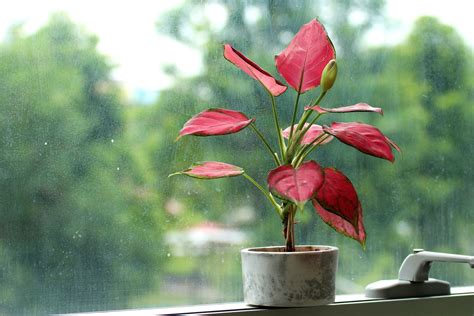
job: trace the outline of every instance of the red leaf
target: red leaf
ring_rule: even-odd
[[[224,44],[224,57],[229,61],[242,70],[250,76],[258,81],[274,96],[278,96],[285,92],[287,88],[286,86],[277,80],[269,73],[264,70],[258,65],[249,59],[239,51],[235,49],[229,44]]]
[[[324,133],[322,126],[315,124],[313,124],[308,130],[302,139],[301,144],[305,145],[308,144],[312,143],[313,141]],[[282,131],[283,138],[284,137],[288,139],[290,132],[291,127],[287,127],[286,129]],[[333,139],[333,136],[329,136],[329,137],[325,139],[321,142],[319,141],[314,145],[321,144],[325,144],[329,142]],[[307,128],[308,124],[310,123],[305,123],[304,128]],[[294,130],[296,130],[297,124],[294,125]]]
[[[359,200],[355,189],[349,179],[345,175],[333,168],[326,168],[323,170],[324,174],[324,181],[322,186],[315,197],[322,206],[328,211],[342,217],[357,227],[358,220],[356,211],[359,204]]]
[[[246,127],[254,121],[254,119],[250,119],[240,112],[231,110],[221,109],[208,109],[196,115],[186,122],[182,129],[180,130],[178,139],[185,135],[206,136],[210,136],[230,134],[238,132]]]
[[[305,92],[320,85],[323,70],[330,60],[335,59],[335,50],[323,26],[317,20],[313,20],[302,26],[290,43],[287,48],[277,55],[275,60],[278,71],[283,76],[290,86],[301,93]]]
[[[360,112],[375,112],[380,114],[383,115],[383,111],[381,108],[373,107],[365,103],[360,103],[353,105],[334,108],[323,108],[318,105],[310,107],[305,107],[305,110],[313,110],[321,114],[330,113],[339,113]]]
[[[390,147],[396,145],[391,141],[389,141],[385,135],[380,132],[376,127],[366,124],[354,122],[347,123],[335,122],[329,127],[325,126],[323,129],[337,138],[344,143],[353,147],[366,154],[388,160],[392,162],[394,161],[394,156]]]
[[[268,176],[267,180],[270,191],[280,197],[294,202],[298,204],[303,203],[312,198],[317,191],[321,186],[323,182],[323,173],[321,167],[314,161],[309,161],[304,163],[298,168],[294,168],[290,165],[281,166],[271,171]]]
[[[401,153],[401,149],[400,148],[397,144],[387,137],[385,137],[388,143],[400,153]]]
[[[344,174],[333,168],[324,168],[324,182],[313,201],[314,206],[324,221],[338,231],[363,243],[365,239],[365,232],[362,221],[362,209],[355,189],[350,181]]]
[[[330,226],[338,232],[343,234],[348,237],[352,238],[358,241],[363,247],[365,246],[366,234],[363,222],[362,207],[361,209],[360,203],[357,210],[358,214],[358,233],[355,229],[354,226],[343,218],[333,213],[329,212],[322,207],[315,199],[312,199],[313,205],[320,216],[324,222]]]
[[[179,174],[183,174],[187,175],[191,177],[202,179],[214,179],[226,177],[230,177],[242,175],[245,171],[243,169],[237,166],[225,163],[219,162],[215,162],[211,161],[209,162],[205,162],[193,164],[190,168],[170,175],[170,176]]]

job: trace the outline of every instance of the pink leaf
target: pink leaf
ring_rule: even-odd
[[[322,126],[315,124],[313,124],[308,130],[302,139],[301,144],[306,145],[311,143],[316,139],[321,136],[324,132]],[[321,142],[322,141],[317,141],[314,145],[321,144],[325,144],[329,142],[333,139],[333,136],[329,136]],[[291,127],[287,127],[286,129],[282,131],[283,138],[284,137],[288,139],[290,132]],[[310,123],[305,123],[304,128],[307,128],[308,124]],[[294,130],[296,130],[297,124],[294,125]]]
[[[237,166],[225,163],[219,162],[215,162],[211,161],[209,162],[205,162],[193,164],[190,168],[170,175],[170,176],[180,174],[188,175],[188,176],[201,179],[214,179],[226,177],[230,177],[242,175],[245,171],[243,169]]]
[[[397,144],[387,137],[385,137],[388,143],[400,153],[401,153],[401,149],[400,148]]]
[[[339,113],[360,112],[375,112],[380,114],[383,115],[383,111],[382,109],[377,107],[373,107],[365,103],[359,103],[357,104],[348,106],[344,106],[335,108],[323,108],[318,105],[310,107],[305,107],[305,110],[312,110],[317,112],[321,114],[330,113]]]
[[[395,147],[393,142],[388,140],[386,136],[379,131],[376,127],[366,124],[354,122],[347,123],[335,122],[329,127],[323,127],[324,131],[334,136],[344,143],[353,147],[366,154],[388,160],[392,162],[394,161],[394,156],[391,149],[391,146]]]
[[[357,228],[357,209],[359,204],[359,200],[355,189],[349,179],[344,174],[333,168],[323,168],[324,176],[324,181],[315,198],[326,210],[342,217],[352,224]]]
[[[315,161],[309,161],[304,163],[298,168],[294,168],[290,165],[281,166],[271,171],[268,176],[267,180],[270,191],[280,197],[294,202],[298,204],[303,203],[312,198],[323,183],[323,173],[321,168]]]
[[[331,226],[337,231],[355,239],[362,243],[365,241],[365,232],[362,221],[362,209],[355,189],[349,179],[341,172],[333,168],[324,168],[324,182],[313,200],[313,205],[325,222]]]
[[[207,136],[223,135],[228,134],[236,133],[243,129],[253,122],[255,119],[250,119],[240,112],[236,111],[216,108],[217,109],[208,109],[196,115],[186,122],[182,129],[180,130],[178,139],[184,135]]]
[[[335,50],[323,26],[317,20],[313,20],[302,26],[290,43],[287,48],[277,55],[275,60],[278,71],[283,76],[290,86],[301,93],[305,92],[320,85],[322,73],[326,65],[333,59],[335,59]]]
[[[359,215],[358,216],[358,231],[356,231],[353,225],[343,218],[337,215],[326,210],[318,203],[316,199],[312,199],[313,205],[323,221],[334,229],[338,232],[343,234],[348,237],[352,238],[356,240],[364,247],[366,239],[366,234],[363,222],[362,207],[361,209],[360,203],[357,210]]]
[[[224,44],[224,57],[229,61],[242,70],[250,76],[258,81],[274,96],[278,96],[285,92],[287,88],[286,86],[277,80],[270,74],[264,70],[258,65],[249,59],[245,56],[239,51],[235,49],[229,44]]]

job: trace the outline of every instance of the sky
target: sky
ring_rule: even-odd
[[[421,16],[432,16],[436,17],[443,23],[454,27],[470,47],[474,49],[474,23],[472,15],[474,3],[469,0],[386,0],[386,5],[385,12],[389,21],[385,28],[378,29],[373,33],[374,41],[380,41],[381,43],[392,44],[397,43],[402,41],[410,31],[414,21]]]
[[[173,81],[162,69],[164,65],[175,64],[179,72],[189,76],[199,73],[201,66],[201,56],[198,50],[194,49],[158,33],[155,23],[160,15],[183,2],[183,0],[141,0],[125,1],[75,0],[18,0],[12,1],[0,0],[0,39],[3,39],[11,25],[22,23],[26,33],[33,32],[46,23],[50,14],[57,11],[67,13],[74,22],[84,26],[87,31],[99,36],[99,50],[110,58],[115,66],[112,76],[128,91],[132,99],[152,100],[157,92],[172,85]],[[402,41],[409,32],[417,17],[427,15],[438,17],[442,23],[455,27],[471,48],[474,47],[474,24],[472,16],[471,2],[466,0],[387,0],[386,9],[387,20],[367,33],[366,41],[371,45],[393,45]],[[207,13],[213,16],[217,27],[225,22],[225,15],[216,7],[211,6]],[[349,18],[356,20],[360,17],[355,14]]]

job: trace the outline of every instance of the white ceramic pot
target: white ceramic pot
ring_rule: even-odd
[[[312,306],[328,304],[334,302],[335,296],[335,285],[338,257],[338,248],[329,246],[296,246],[296,252],[285,252],[283,247],[273,247],[249,248],[241,250],[244,294],[245,303],[258,306]]]

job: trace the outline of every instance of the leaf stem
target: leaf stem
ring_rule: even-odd
[[[301,94],[299,90],[298,90],[296,99],[295,101],[293,114],[290,127],[290,132],[289,137],[288,139],[290,144],[292,142],[292,138],[294,130],[294,126],[296,119],[297,112],[300,96]]]
[[[262,141],[272,156],[274,160],[276,165],[280,167],[281,163],[277,155],[265,138],[263,135],[257,128],[253,123],[250,124],[251,127],[257,135]]]
[[[313,150],[317,148],[317,146],[329,137],[332,135],[325,133],[324,133],[320,135],[309,144],[305,145],[301,150],[296,156],[294,160],[293,159],[295,168],[299,166],[304,160]]]
[[[294,227],[295,221],[294,223],[296,209],[294,204],[290,204],[285,208],[284,227],[284,236],[286,241],[285,250],[287,252],[293,252],[296,250],[295,245]]]
[[[246,173],[241,174],[248,180],[264,194],[271,203],[275,209],[279,216],[283,221],[284,218],[283,213],[280,206],[277,203],[271,194],[260,185],[259,183]]]
[[[304,131],[299,133],[297,139],[292,140],[292,134],[294,126],[294,121],[292,121],[290,132],[289,143],[287,152],[291,153],[295,150],[295,146],[297,146],[304,135],[308,131],[311,126],[320,116],[320,113],[309,125]],[[305,110],[296,128],[295,133],[299,132],[303,129],[304,125],[313,112],[312,110]],[[323,99],[327,92],[328,91],[322,91],[316,101],[310,103],[311,107],[312,106],[317,104]],[[284,161],[290,161],[294,157],[285,157]]]
[[[321,115],[319,112],[318,114],[305,128],[303,124],[303,127],[301,133],[299,133],[298,138],[296,140],[297,143],[299,143],[303,137],[311,127],[312,125],[316,123],[316,122],[319,118]]]
[[[300,75],[300,79],[297,91],[297,96],[295,101],[293,114],[291,123],[290,128],[290,132],[288,140],[290,146],[292,142],[292,138],[294,130],[294,126],[296,118],[299,101],[301,95],[301,91],[303,83],[304,76],[305,70],[304,65],[303,67]],[[303,65],[307,64],[306,63],[307,54],[306,53],[305,58]],[[285,161],[288,157],[283,157]]]
[[[283,160],[285,153],[285,148],[281,132],[280,124],[279,123],[278,114],[276,109],[275,98],[270,92],[269,94],[271,98],[272,105],[272,109],[275,125],[276,131],[278,136],[278,140],[280,151],[280,153]]]
[[[297,127],[297,131],[302,129],[302,128],[310,116],[313,111],[311,110],[305,110],[305,112]],[[312,106],[316,105],[321,102],[321,101],[324,97],[326,95],[327,91],[322,91],[316,101],[311,103],[310,106]],[[319,114],[318,117],[319,119]]]
[[[319,104],[326,94],[328,90],[324,91],[321,91],[321,92],[317,100],[310,105],[310,106],[314,106]]]

